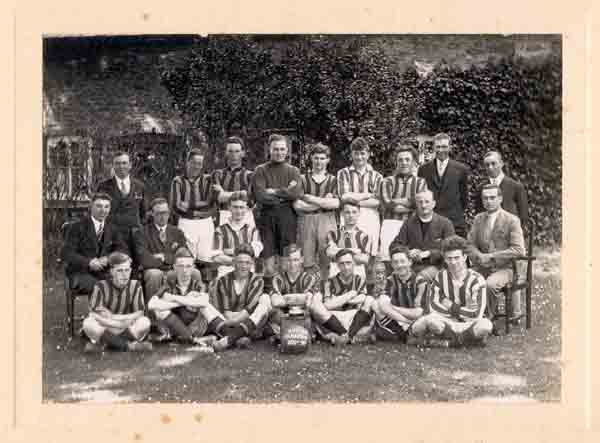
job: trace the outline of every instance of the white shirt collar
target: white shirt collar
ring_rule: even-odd
[[[367,163],[364,173],[366,173],[374,170],[373,166],[369,163]],[[349,168],[350,171],[355,171],[360,174],[360,173],[356,167],[352,164]]]
[[[104,222],[97,221],[92,215],[91,218],[93,222],[96,234],[97,232],[98,234],[100,227],[104,225]]]
[[[248,223],[244,221],[242,224],[237,226],[235,225],[230,221],[226,223],[232,228],[230,229],[232,229],[237,232],[241,230],[243,227],[248,225]]]
[[[449,161],[449,157],[442,161],[436,158],[436,164],[437,166],[443,168],[444,170]]]
[[[494,226],[496,220],[498,215],[501,211],[501,208],[500,208],[493,213],[487,213],[487,216],[490,220],[491,225]]]
[[[429,217],[425,218],[421,218],[421,217],[417,215],[417,216],[421,222],[426,223],[431,222],[433,218],[433,212]]]
[[[166,225],[162,227],[159,226],[155,224],[155,226],[159,233],[162,231],[165,231],[166,232],[167,225]]]
[[[496,178],[491,178],[490,176],[490,183],[492,184],[496,184],[494,185],[499,186],[502,181],[504,177],[504,172],[503,174],[502,170]]]

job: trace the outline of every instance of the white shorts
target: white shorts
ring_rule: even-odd
[[[195,259],[206,261],[211,261],[213,244],[214,244],[214,224],[212,216],[204,219],[192,219],[180,218],[178,225],[185,235],[189,248]]]
[[[377,208],[369,208],[361,207],[357,227],[368,235],[371,242],[371,250],[365,252],[371,255],[376,255],[379,249],[379,239],[381,227],[380,216],[379,212]],[[344,226],[344,221],[342,216],[340,219],[340,225]]]
[[[380,240],[380,246],[379,253],[383,258],[384,260],[389,261],[390,259],[389,252],[389,248],[391,244],[398,234],[404,222],[403,220],[385,219],[382,223],[381,227]]]

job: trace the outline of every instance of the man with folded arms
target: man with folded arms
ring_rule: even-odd
[[[435,204],[432,191],[425,190],[416,194],[416,214],[410,216],[401,228],[398,234],[392,243],[390,249],[398,245],[406,246],[409,250],[409,257],[413,265],[413,270],[428,281],[433,280],[443,263],[443,259],[440,248],[442,240],[454,234],[454,228],[450,220],[434,212]]]
[[[141,284],[136,280],[131,280],[131,258],[122,252],[114,252],[109,255],[108,260],[110,277],[106,280],[102,280],[96,283],[89,304],[90,312],[83,322],[83,331],[90,340],[85,347],[85,352],[101,351],[105,348],[117,351],[143,351],[152,350],[151,343],[143,341],[150,329],[150,320],[144,316],[145,307]]]
[[[335,259],[340,272],[323,283],[323,293],[314,294],[310,308],[312,316],[317,324],[317,329],[324,338],[335,345],[340,345],[362,341],[366,337],[370,337],[373,297],[367,295],[365,278],[354,271],[354,253],[349,249],[341,249],[336,254]]]

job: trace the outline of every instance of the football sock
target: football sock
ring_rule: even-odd
[[[324,323],[323,322],[323,327],[324,327],[333,332],[341,335],[346,333],[347,331],[338,319],[333,315],[331,315],[329,319]]]
[[[368,324],[371,318],[370,314],[363,310],[358,310],[358,312],[356,313],[348,330],[348,334],[350,338],[354,337],[362,327]]]
[[[168,327],[173,335],[188,342],[192,342],[192,336],[189,330],[177,315],[170,313],[164,320],[164,322]]]
[[[213,332],[219,336],[223,336],[222,331],[224,325],[224,321],[222,318],[216,317],[212,320],[211,320],[208,326],[208,330],[212,332]]]
[[[101,338],[107,346],[110,349],[118,351],[128,351],[128,342],[125,338],[120,335],[115,335],[110,332],[105,330]]]

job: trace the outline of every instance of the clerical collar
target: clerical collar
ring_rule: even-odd
[[[419,216],[418,215],[419,220],[423,223],[428,223],[432,221],[433,215],[432,213],[429,217],[423,218]]]

